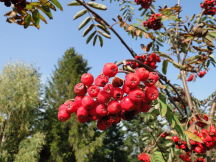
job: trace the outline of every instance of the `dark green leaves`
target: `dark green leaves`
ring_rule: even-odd
[[[31,19],[31,15],[30,14],[28,15],[24,18],[24,24],[25,22],[24,27],[25,28],[26,28],[30,25]]]
[[[88,24],[88,23],[91,19],[91,17],[86,17],[88,18],[85,18],[79,26],[78,29],[80,30],[81,29]]]
[[[167,73],[168,61],[169,60],[164,60],[162,66],[162,70],[163,74],[166,74]]]

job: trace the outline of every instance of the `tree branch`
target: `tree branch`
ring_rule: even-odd
[[[120,41],[126,48],[130,53],[132,56],[133,57],[135,57],[137,55],[133,50],[133,49],[129,47],[125,41],[123,39],[112,26],[99,15],[87,6],[85,2],[83,2],[80,0],[75,0],[80,4],[91,13],[97,18],[101,20],[111,31],[115,34]]]

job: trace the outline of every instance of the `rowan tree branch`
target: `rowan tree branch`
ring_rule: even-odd
[[[126,48],[130,53],[132,57],[135,57],[137,54],[132,50],[134,49],[130,48],[120,35],[118,33],[111,25],[98,14],[90,8],[88,7],[86,3],[80,0],[76,0],[76,1],[91,13],[97,18],[101,20],[111,31],[115,34],[120,41]]]

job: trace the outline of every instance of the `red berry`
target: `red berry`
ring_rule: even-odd
[[[143,104],[143,106],[141,108],[141,112],[147,112],[151,109],[151,105],[147,104]]]
[[[97,128],[101,130],[105,130],[111,126],[109,122],[108,124],[108,121],[105,119],[99,119],[97,123]]]
[[[66,105],[67,109],[66,107],[66,111],[70,114],[73,113],[77,111],[78,107],[77,103],[74,102],[69,100],[70,101],[65,102],[64,105]]]
[[[138,77],[139,77],[140,81],[144,81],[148,79],[149,75],[149,71],[144,68],[140,68],[136,69],[136,72],[135,72]]]
[[[117,77],[115,77],[112,81],[113,88],[114,87],[121,87],[123,84],[123,80]]]
[[[158,89],[154,86],[150,87],[146,87],[145,90],[146,97],[147,99],[153,101],[151,100],[156,100],[158,98],[159,94]]]
[[[96,97],[98,94],[100,90],[100,88],[98,86],[94,85],[90,86],[87,90],[87,91],[89,95],[89,96],[94,97]]]
[[[142,162],[150,162],[150,156],[149,155],[145,153],[142,153],[138,155],[138,160],[140,160]]]
[[[70,118],[70,114],[69,113],[68,114],[66,110],[62,110],[58,112],[58,120],[62,122],[63,122],[69,119]]]
[[[179,141],[179,138],[177,136],[173,136],[172,139],[174,143],[175,141],[175,143]]]
[[[83,123],[88,121],[88,116],[89,114],[87,110],[82,106],[78,108],[77,113],[77,117],[79,121]]]
[[[206,73],[206,71],[200,71],[198,74],[198,75],[201,79]]]
[[[202,153],[202,151],[201,147],[197,146],[198,147],[195,147],[194,151],[199,154],[200,153]]]
[[[104,75],[105,74],[100,74],[100,76],[99,74],[95,80],[95,85],[100,86],[98,87],[103,87],[108,83],[109,79],[110,78]]]
[[[96,111],[97,115],[102,116],[106,116],[108,112],[106,106],[104,104],[100,104],[96,107]]]
[[[121,108],[124,110],[129,111],[133,109],[134,107],[134,102],[133,104],[132,99],[131,101],[129,97],[124,97],[120,102]]]
[[[121,100],[123,97],[124,92],[121,88],[117,87],[115,87],[114,90],[113,94],[113,98],[117,100]]]
[[[67,110],[67,106],[64,104],[60,105],[60,107],[58,109],[58,111],[66,111]]]
[[[137,89],[130,91],[128,95],[128,96],[132,101],[137,102],[141,102],[145,97],[145,93],[140,89]]]
[[[114,77],[118,72],[118,66],[116,64],[112,63],[106,63],[103,68],[103,74],[109,77]]]
[[[99,103],[103,103],[103,104],[107,103],[110,99],[110,95],[104,91],[100,91],[97,96],[97,100]]]
[[[74,93],[79,96],[84,96],[86,94],[87,90],[86,86],[82,83],[79,83],[75,85],[74,89]]]
[[[107,109],[110,114],[116,114],[121,111],[121,107],[119,102],[115,101],[111,101],[108,105]]]
[[[130,88],[135,88],[139,85],[140,81],[138,76],[134,73],[131,73],[126,75],[125,84],[127,86]]]
[[[85,96],[84,98],[83,96],[82,102],[82,106],[87,109],[89,109],[93,107],[94,105],[94,99],[93,98],[89,96]]]
[[[114,88],[112,84],[108,84],[104,86],[106,87],[103,88],[103,92],[104,91],[111,96],[113,96]]]
[[[194,79],[195,75],[193,74],[191,74],[187,79],[188,82],[192,81]]]
[[[92,84],[94,80],[94,79],[93,75],[89,73],[86,73],[82,75],[81,78],[81,82],[87,86],[93,85]]]

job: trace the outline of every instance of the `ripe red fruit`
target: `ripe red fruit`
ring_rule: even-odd
[[[186,145],[182,144],[181,146],[180,144],[180,148],[184,150],[187,148]]]
[[[158,89],[154,86],[150,87],[146,87],[145,90],[146,97],[147,99],[153,101],[151,100],[156,100],[158,98],[159,94]]]
[[[78,105],[74,102],[70,100],[64,103],[65,106],[66,104],[67,109],[66,107],[66,111],[70,114],[76,112],[78,108]]]
[[[195,75],[193,74],[191,74],[187,79],[188,82],[192,81],[194,79]]]
[[[140,68],[136,69],[136,72],[135,72],[138,77],[139,77],[140,81],[144,81],[148,79],[149,75],[149,71],[144,68]]]
[[[66,110],[62,110],[58,112],[58,120],[62,122],[63,122],[69,119],[70,118],[70,114],[69,113],[68,114]]]
[[[136,89],[131,91],[130,91],[128,95],[129,98],[134,102],[141,102],[145,97],[145,93],[140,89]]]
[[[90,86],[87,90],[87,91],[89,95],[89,96],[94,97],[96,97],[98,94],[100,90],[100,88],[98,86],[94,85]]]
[[[121,108],[126,111],[129,111],[133,109],[134,108],[134,104],[130,98],[126,96],[126,97],[123,98],[120,102]]]
[[[118,66],[116,64],[112,63],[106,63],[103,68],[103,74],[109,77],[114,77],[118,72]]]
[[[175,141],[175,143],[179,141],[179,138],[177,136],[173,136],[172,139],[174,143]]]
[[[105,74],[100,74],[100,76],[99,74],[95,80],[95,85],[100,86],[98,87],[103,87],[108,83],[109,79],[110,78],[104,75]]]
[[[65,104],[64,104],[60,105],[60,107],[58,109],[58,111],[66,111],[67,107]]]
[[[77,113],[77,117],[79,121],[83,123],[88,121],[88,116],[89,114],[87,110],[82,106],[78,108]]]
[[[110,114],[116,114],[121,111],[121,107],[119,102],[112,100],[114,101],[111,101],[108,105],[107,109]]]
[[[97,100],[99,103],[103,103],[103,104],[108,102],[110,99],[110,95],[104,91],[100,91],[97,96]]]
[[[103,92],[104,91],[111,96],[113,96],[114,88],[112,84],[108,84],[104,86],[106,87],[103,88]]]
[[[114,90],[113,94],[113,98],[117,100],[121,100],[123,96],[124,92],[121,88],[117,87],[115,87]]]
[[[200,71],[198,74],[198,75],[201,79],[206,73],[206,71]]]
[[[82,105],[84,108],[89,109],[93,107],[94,103],[94,99],[92,97],[88,96],[84,96],[82,100]]]
[[[94,80],[94,78],[92,74],[88,73],[84,73],[81,77],[81,82],[87,86],[93,85],[92,84]]]
[[[142,153],[138,155],[138,160],[140,160],[142,162],[150,162],[150,156],[149,155],[145,153]]]
[[[96,107],[96,111],[97,115],[102,116],[106,116],[108,112],[106,106],[104,104],[100,104]]]
[[[84,96],[86,94],[87,90],[86,86],[82,83],[79,83],[75,85],[74,88],[74,93],[79,96]]]
[[[130,88],[124,84],[122,88],[125,93],[129,93],[131,90],[131,88]]]
[[[200,153],[202,153],[202,148],[198,146],[196,147],[195,147],[194,151],[199,154]]]
[[[121,121],[121,117],[118,115],[109,115],[108,118],[108,124],[109,122],[112,126],[112,124],[116,124],[120,122]]]
[[[138,76],[134,73],[130,73],[126,75],[125,84],[127,86],[130,88],[135,88],[139,85],[140,81]]]
[[[146,21],[143,22],[143,26],[148,28],[149,29],[157,30],[161,28],[163,24],[161,22],[161,16],[163,15],[159,14],[152,14],[150,18]]]

